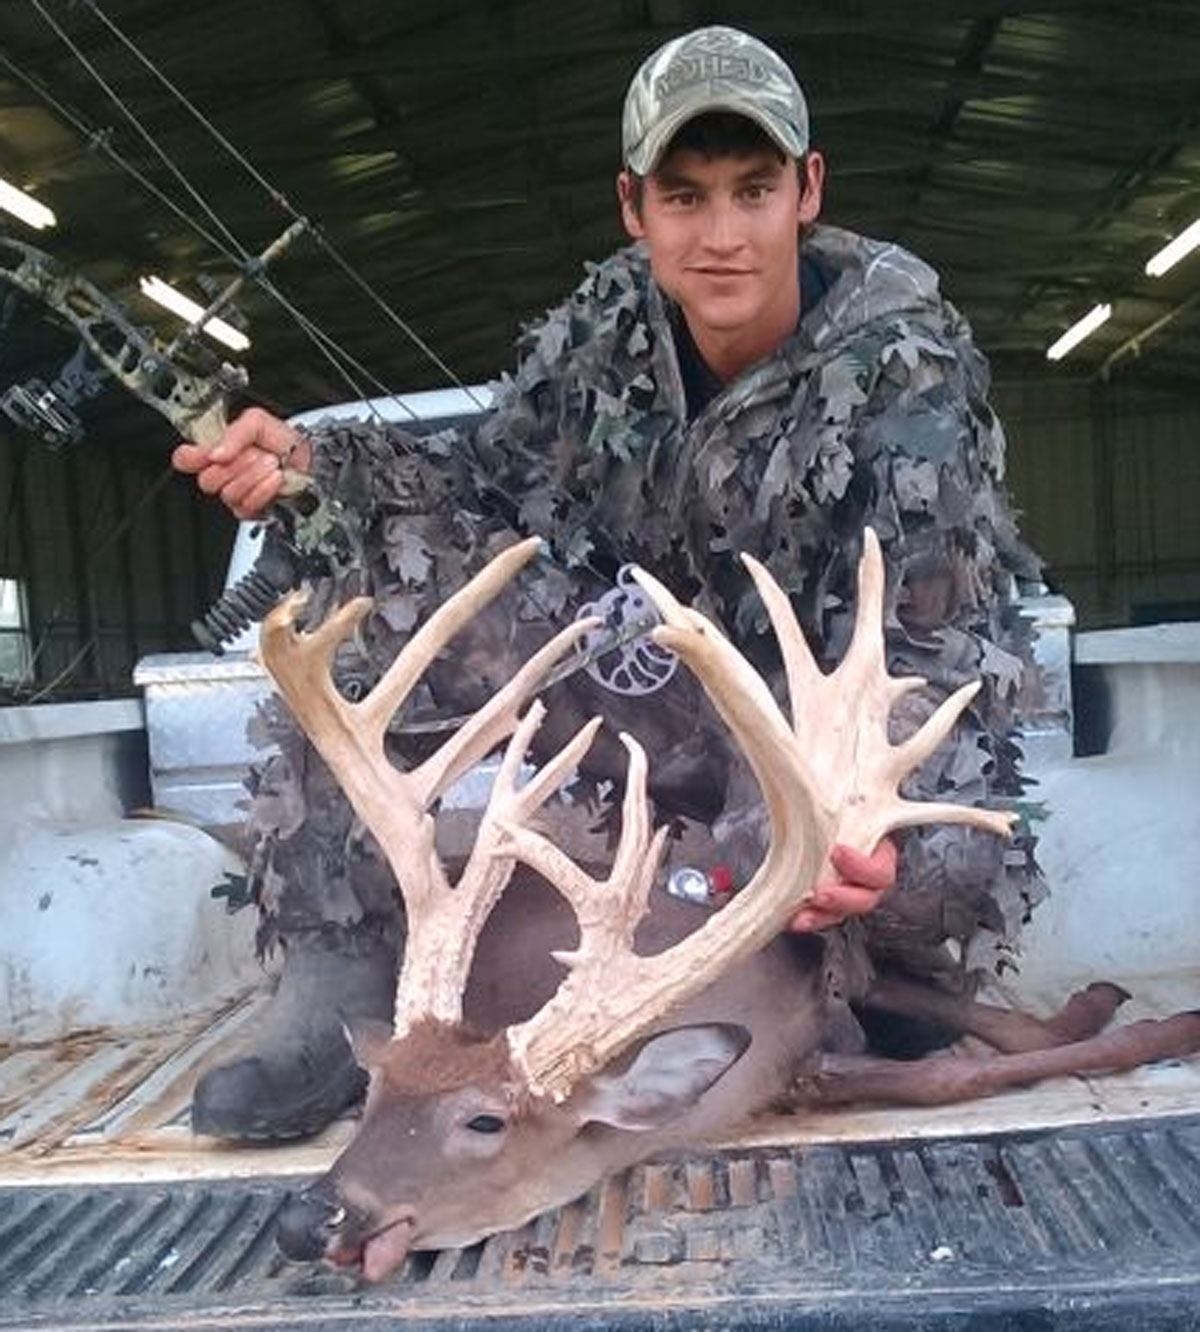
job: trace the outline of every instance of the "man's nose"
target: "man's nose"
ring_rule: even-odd
[[[738,216],[732,200],[713,200],[707,211],[706,220],[705,241],[712,249],[725,252],[737,249],[742,244],[742,234]]]

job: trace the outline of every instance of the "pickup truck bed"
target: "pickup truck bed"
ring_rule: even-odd
[[[1165,1064],[1105,1079],[1068,1079],[965,1106],[926,1111],[867,1110],[765,1120],[737,1141],[687,1158],[644,1164],[605,1183],[579,1202],[471,1249],[414,1254],[393,1283],[372,1290],[345,1273],[286,1263],[273,1248],[273,1219],[286,1188],[323,1168],[352,1127],[342,1122],[316,1143],[249,1150],[199,1143],[185,1126],[188,1095],[198,1067],[253,1025],[256,999],[194,1021],[150,1031],[80,1033],[65,1041],[0,1051],[0,1328],[364,1328],[389,1325],[444,1329],[475,1327],[851,1329],[1059,1329],[1200,1328],[1200,1065]],[[1128,983],[1137,996],[1120,1018],[1166,1013],[1195,997],[1194,977]]]
[[[208,894],[222,871],[200,866],[191,883],[178,871],[200,859],[191,839],[156,871],[96,874],[127,838],[73,831],[129,808],[108,776],[141,717],[55,736],[55,709],[16,709],[0,774],[0,886],[9,1019],[0,1035],[0,1329],[439,1329],[748,1328],[951,1332],[1200,1329],[1200,1059],[1115,1077],[1064,1080],[941,1111],[861,1110],[756,1122],[753,1132],[683,1159],[643,1164],[529,1226],[462,1251],[416,1254],[384,1288],[361,1289],[350,1274],[285,1263],[274,1250],[273,1221],[285,1189],[323,1169],[353,1127],[342,1122],[317,1142],[249,1151],[195,1141],[186,1122],[196,1072],[253,1028],[258,998],[209,1003],[207,996],[240,992],[252,921],[224,917]],[[1104,977],[1134,992],[1119,1021],[1199,1007],[1200,865],[1200,628],[1165,626],[1077,636],[1072,664],[1093,682],[1096,739],[1077,760],[1050,729],[1037,797],[1054,810],[1038,849],[1054,888],[1022,946],[1020,1002],[1049,1013],[1070,987]],[[227,713],[256,682],[214,678],[211,665],[179,687],[195,726],[163,725],[149,751],[161,808],[179,808],[182,791],[229,793],[240,779],[229,754],[210,755],[199,742],[241,735]],[[59,825],[73,832],[65,869],[46,882],[17,857],[23,846],[57,847]],[[166,678],[148,713],[177,706]],[[199,979],[188,958],[225,959]],[[19,1043],[35,1024],[61,1038]],[[103,980],[125,984],[101,1006]]]

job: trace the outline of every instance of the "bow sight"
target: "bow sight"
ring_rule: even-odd
[[[81,339],[49,383],[35,375],[24,380],[10,383],[0,393],[0,412],[21,430],[34,436],[49,449],[55,450],[78,443],[84,437],[84,427],[76,406],[101,393],[112,377],[98,361]],[[0,341],[19,325],[20,294],[14,290],[7,293],[0,302]]]

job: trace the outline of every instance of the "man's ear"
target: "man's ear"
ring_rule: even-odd
[[[816,222],[822,208],[826,168],[823,156],[818,150],[809,150],[798,164],[800,193],[798,208],[798,221],[802,227],[807,227]]]
[[[617,174],[616,185],[623,224],[628,235],[634,240],[641,240],[644,236],[644,228],[636,202],[634,176],[629,170],[623,169]]]

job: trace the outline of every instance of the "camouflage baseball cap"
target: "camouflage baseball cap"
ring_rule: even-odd
[[[622,126],[624,164],[642,176],[653,170],[675,133],[690,119],[708,111],[731,111],[753,120],[790,156],[799,157],[808,149],[809,133],[808,111],[803,93],[789,66],[763,42],[735,29],[711,25],[667,42],[644,61],[631,82],[625,101]]]

